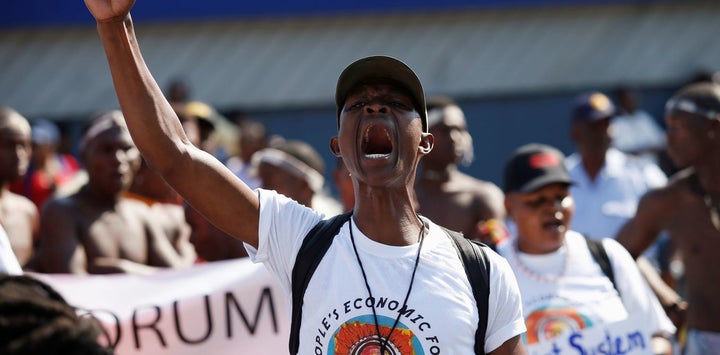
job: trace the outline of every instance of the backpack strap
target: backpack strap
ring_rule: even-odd
[[[605,275],[611,282],[619,295],[620,292],[616,285],[613,268],[608,256],[607,252],[604,247],[601,240],[592,239],[584,235],[583,236],[586,241],[589,251],[593,258],[598,264]]]
[[[312,276],[323,257],[329,248],[342,225],[348,221],[352,215],[352,211],[319,222],[311,229],[305,237],[296,257],[292,272],[291,286],[292,290],[292,308],[291,325],[289,343],[290,354],[297,354],[299,349],[299,334],[302,315],[303,298],[307,287]]]
[[[478,325],[475,336],[475,354],[485,354],[484,349],[489,310],[489,296],[490,286],[489,282],[490,264],[484,249],[489,247],[480,242],[472,241],[464,237],[461,233],[442,228],[451,239],[463,263],[464,268],[472,289],[473,295],[477,305],[479,317]]]
[[[292,310],[289,346],[290,354],[294,355],[298,353],[299,347],[299,334],[302,315],[302,309],[304,293],[315,270],[332,243],[340,228],[350,219],[352,211],[320,222],[311,229],[306,236],[297,255],[292,274]],[[484,250],[487,246],[481,243],[468,240],[460,233],[443,228],[450,237],[463,263],[467,277],[472,287],[473,294],[478,308],[479,319],[475,342],[475,354],[484,354],[484,349],[489,299],[489,279],[490,265]]]

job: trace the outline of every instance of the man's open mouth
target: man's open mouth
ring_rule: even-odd
[[[390,132],[386,126],[381,124],[371,123],[365,129],[361,143],[361,150],[364,156],[365,157],[371,159],[380,159],[389,157],[393,150],[393,143],[391,137]]]

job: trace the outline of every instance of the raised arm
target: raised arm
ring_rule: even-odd
[[[258,238],[258,196],[215,158],[190,143],[173,109],[167,101],[143,60],[134,32],[132,20],[129,12],[135,0],[85,0],[86,5],[97,22],[98,32],[106,53],[116,92],[133,140],[151,167],[158,171],[171,186],[187,201],[217,226],[235,237],[256,247]]]

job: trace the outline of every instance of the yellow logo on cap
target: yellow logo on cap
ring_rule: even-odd
[[[609,109],[611,105],[610,101],[607,96],[601,93],[594,93],[589,99],[589,103],[592,108],[598,111],[604,111]]]

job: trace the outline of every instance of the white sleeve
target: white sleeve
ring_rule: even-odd
[[[11,247],[8,236],[0,224],[0,273],[12,275],[19,275],[23,273],[23,271]]]
[[[488,313],[488,321],[485,342],[485,352],[488,353],[498,348],[509,339],[515,336],[526,332],[526,328],[522,311],[522,303],[519,289],[517,281],[511,268],[506,259],[494,252],[488,252],[487,255],[491,264],[490,271],[490,288]]]
[[[260,208],[258,234],[258,248],[256,249],[245,243],[245,247],[252,261],[263,263],[278,280],[285,291],[290,292],[291,275],[296,256],[307,233],[322,219],[322,215],[276,192],[262,189],[256,189],[260,202]]]
[[[624,305],[628,313],[632,315],[643,314],[647,324],[651,325],[650,333],[661,331],[674,334],[676,329],[672,322],[667,316],[661,306],[659,301],[650,288],[647,282],[641,274],[635,261],[624,247],[614,240],[609,238],[604,238],[602,243],[606,250],[612,265],[616,283]]]

